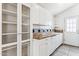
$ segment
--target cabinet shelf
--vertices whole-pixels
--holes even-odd
[[[20,32],[22,33],[18,33],[21,34],[28,34],[30,32]]]
[[[15,48],[16,46],[13,46],[13,45],[17,45],[17,42],[9,43],[8,44],[3,44],[2,47],[8,47],[11,46],[11,47],[3,50],[4,51],[4,50],[8,50],[9,49]],[[30,40],[29,39],[21,41],[22,43],[29,44],[27,42],[30,42]],[[26,42],[26,43],[25,42]]]
[[[11,46],[11,47],[3,49],[2,51],[10,50],[11,49],[16,48],[16,46]]]
[[[29,42],[30,42],[30,39],[26,39],[28,40],[22,40],[22,43]]]
[[[29,26],[29,24],[22,23],[24,24],[21,25],[24,25]]]
[[[17,4],[15,3],[11,4],[13,3],[9,3],[9,5],[16,7],[17,7]]]
[[[17,45],[17,42],[15,42],[11,43],[3,44],[2,47],[6,47],[10,46]]]
[[[16,34],[18,33],[4,33],[1,35],[7,35]]]
[[[30,42],[24,42],[26,43],[22,43],[22,56],[28,56],[30,51],[29,48],[30,50]]]
[[[12,13],[15,17],[17,14],[16,12],[4,9],[2,10],[3,12],[3,14],[8,14],[12,15]]]
[[[16,25],[18,23],[14,22],[2,21],[2,23],[7,24],[15,24]]]
[[[30,18],[30,16],[23,14],[22,17],[26,18]]]
[[[30,32],[28,32],[22,32],[22,34],[26,34]]]

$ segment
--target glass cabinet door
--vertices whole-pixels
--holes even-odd
[[[17,54],[17,4],[15,3],[2,3],[2,56],[16,56]]]
[[[22,56],[28,56],[30,52],[29,53],[30,48],[28,47],[30,47],[30,43],[27,42],[30,41],[30,8],[25,6],[26,5],[22,5]]]
[[[30,43],[28,42],[24,43],[22,45],[22,56],[29,56],[30,50]]]

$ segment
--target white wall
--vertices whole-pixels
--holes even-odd
[[[56,16],[55,20],[55,24],[63,28],[66,28],[64,27],[65,21],[65,19],[68,17],[72,17],[77,16],[78,18],[78,22],[79,20],[79,4],[76,5],[71,8],[70,8],[64,12]],[[79,46],[79,34],[77,33],[73,34],[75,33],[65,33],[64,36],[64,43],[67,44],[74,45],[75,46]],[[78,25],[77,27],[78,33],[79,31],[79,23],[76,24]]]
[[[57,16],[55,20],[55,24],[62,26],[64,29],[64,19],[67,17],[75,16],[79,16],[79,4],[76,5],[62,13],[58,15]]]

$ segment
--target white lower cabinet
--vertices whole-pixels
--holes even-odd
[[[47,56],[48,52],[47,54],[48,48],[47,40],[45,39],[40,40],[34,39],[33,40],[33,56]]]
[[[60,35],[57,35],[53,37],[52,37],[51,41],[52,39],[51,43],[52,41],[52,52],[56,50],[55,49],[61,45],[63,43],[62,34],[58,34]]]
[[[51,50],[49,47],[50,51],[49,55],[53,53],[56,48],[56,37],[51,37],[51,41],[50,39],[51,43]],[[50,42],[49,41],[49,43],[50,43]]]
[[[52,37],[47,38],[48,40],[47,39],[48,43],[48,54],[49,56],[52,52],[53,44]]]
[[[39,45],[39,55],[42,56],[48,56],[48,45],[45,41],[44,43]]]
[[[62,34],[57,35],[52,37],[49,37],[47,41],[48,41],[48,55],[52,54],[56,49],[58,47],[63,43]]]
[[[58,34],[58,35],[51,37],[50,37],[43,39],[39,40],[35,39],[33,39],[33,56],[48,56],[53,53],[56,49],[58,47],[63,43],[62,34]]]

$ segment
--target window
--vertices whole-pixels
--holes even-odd
[[[76,24],[77,18],[73,17],[74,18],[68,18],[67,21],[67,25],[66,23],[67,28],[67,32],[76,32]]]

